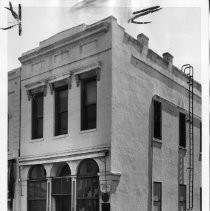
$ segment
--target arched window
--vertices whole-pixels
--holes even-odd
[[[46,211],[46,195],[47,189],[46,176],[46,172],[43,166],[41,165],[36,165],[32,167],[31,168],[29,172],[28,189],[28,211]]]
[[[65,165],[62,165],[57,174],[57,177],[53,178],[52,181],[52,195],[54,198],[55,199],[55,203],[56,211],[71,211],[71,177],[70,179],[71,172],[69,167],[68,164],[63,164]]]
[[[99,170],[97,163],[92,159],[86,159],[80,163],[78,170],[77,181],[77,211],[99,211],[99,179],[97,174]]]

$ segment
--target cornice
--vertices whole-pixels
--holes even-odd
[[[24,63],[29,60],[42,56],[50,52],[58,49],[67,45],[71,45],[94,35],[102,33],[106,33],[109,29],[110,25],[110,23],[106,22],[102,22],[102,23],[92,26],[87,26],[85,30],[77,33],[73,35],[66,38],[60,40],[54,43],[44,47],[39,46],[38,48],[34,49],[34,51],[27,52],[20,57],[19,56],[19,61],[22,63]]]

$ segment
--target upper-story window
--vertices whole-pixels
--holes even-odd
[[[161,140],[162,138],[162,120],[161,109],[162,111],[161,107],[161,103],[157,101],[154,101],[154,138],[159,139]]]
[[[179,113],[179,146],[184,147],[185,149],[186,145],[186,115],[183,113]]]
[[[186,185],[182,184],[180,184],[179,187],[179,210],[187,211],[186,210]]]
[[[39,93],[37,93],[33,95],[32,96],[32,139],[36,139],[44,137],[43,136],[43,92]]]
[[[55,89],[55,135],[60,135],[69,133],[68,132],[68,86],[66,85],[59,87]]]
[[[85,130],[92,129],[96,128],[96,118],[97,100],[97,86],[96,77],[90,77],[92,78],[87,78],[82,80],[81,83],[81,130]]]
[[[200,152],[202,152],[202,123],[200,121]]]
[[[154,182],[153,185],[153,202],[154,210],[156,210],[161,211],[162,203],[162,183],[160,182]]]

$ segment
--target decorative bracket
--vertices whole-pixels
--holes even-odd
[[[30,101],[33,94],[34,95],[38,93],[41,93],[42,92],[45,97],[47,94],[47,86],[45,81],[44,83],[42,82],[40,83],[43,84],[35,87],[31,86],[35,84],[26,85],[26,87],[25,85],[27,95],[28,97],[28,101]]]
[[[81,79],[90,78],[88,77],[96,76],[97,81],[100,81],[101,71],[102,62],[100,61],[99,60],[98,65],[93,66],[88,68],[89,69],[85,69],[79,72],[76,72],[75,74],[76,86],[79,87]]]

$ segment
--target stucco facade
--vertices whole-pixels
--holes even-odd
[[[39,43],[39,47],[23,54],[20,58],[21,64],[21,131],[19,164],[21,169],[19,186],[21,190],[19,198],[20,203],[18,209],[22,211],[27,211],[28,195],[27,184],[31,167],[40,164],[44,166],[46,173],[47,186],[46,193],[46,210],[56,210],[52,193],[52,180],[61,164],[67,163],[71,171],[72,188],[71,193],[71,211],[77,211],[77,184],[78,166],[85,159],[94,159],[99,167],[98,177],[101,191],[99,195],[99,210],[102,211],[102,194],[104,187],[108,188],[109,196],[110,210],[115,211],[142,210],[155,211],[153,204],[153,182],[160,182],[162,186],[162,192],[161,203],[162,211],[179,211],[179,184],[188,184],[189,150],[188,134],[185,148],[179,147],[179,112],[188,115],[188,77],[173,65],[173,56],[168,53],[159,56],[148,47],[149,40],[145,35],[141,34],[135,39],[126,33],[113,16],[108,18],[88,26],[84,24],[67,30]],[[97,81],[97,116],[95,129],[81,131],[81,75],[95,74]],[[200,143],[201,89],[200,84],[194,82],[194,211],[200,211],[201,163]],[[55,92],[52,85],[64,80],[68,87],[68,134],[54,136],[55,127]],[[32,90],[41,89],[44,94],[43,107],[43,137],[38,139],[32,139]],[[161,102],[162,128],[162,140],[157,140],[153,138],[154,123],[153,118],[154,113],[153,104],[154,100]],[[188,122],[186,127],[188,131]]]

